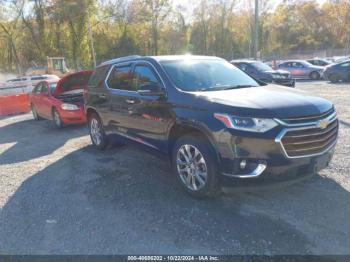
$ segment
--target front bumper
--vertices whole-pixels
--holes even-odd
[[[242,178],[225,173],[224,172],[220,178],[220,181],[223,186],[255,186],[278,183],[287,181],[291,181],[296,180],[313,175],[317,173],[328,166],[333,156],[334,151],[334,147],[322,155],[311,157],[307,157],[300,159],[295,159],[284,162],[278,163],[278,161],[272,159],[266,161],[266,168],[258,175]]]
[[[82,107],[77,110],[65,110],[61,109],[59,113],[64,124],[82,124],[86,123],[86,116],[84,108],[83,109]]]
[[[294,131],[294,127],[288,128],[282,126],[263,134],[246,134],[232,130],[228,130],[222,131],[220,135],[216,134],[218,139],[217,144],[221,160],[221,172],[220,181],[225,186],[249,185],[254,184],[263,184],[297,179],[301,177],[314,174],[327,167],[332,159],[336,142],[336,139],[323,150],[318,153],[300,156],[289,156],[286,152],[281,140],[281,134],[285,134],[286,129]],[[240,167],[243,159],[247,163],[245,168]],[[332,120],[333,125],[337,124],[337,119]],[[337,131],[338,125],[335,126]]]
[[[271,82],[274,84],[281,85],[289,87],[295,87],[295,79],[275,79]]]

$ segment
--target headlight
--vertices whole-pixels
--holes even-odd
[[[281,75],[273,74],[272,77],[274,79],[280,79],[283,77]]]
[[[76,105],[72,104],[63,103],[61,106],[62,109],[65,110],[77,110],[80,108]]]
[[[228,128],[247,131],[263,133],[279,125],[278,124],[278,123],[272,119],[258,118],[241,117],[233,116],[226,114],[214,113],[214,117],[219,120]]]

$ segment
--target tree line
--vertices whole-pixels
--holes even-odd
[[[229,59],[253,56],[254,8],[254,0],[206,0],[190,1],[185,5],[178,5],[178,1],[166,0],[6,0],[0,0],[0,71],[11,72],[20,72],[31,66],[46,64],[46,57],[62,56],[67,59],[69,67],[73,69],[91,68],[94,54],[98,62],[117,57],[134,54],[147,55],[180,54],[187,53],[206,55],[214,55]],[[277,7],[274,0],[260,0],[259,39],[260,53],[262,57],[271,54],[310,49],[333,48],[350,48],[350,0],[327,0],[321,5],[317,0],[283,0]]]

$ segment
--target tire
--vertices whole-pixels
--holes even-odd
[[[319,80],[321,77],[319,73],[314,71],[314,73],[313,71],[310,75],[310,78],[313,80]]]
[[[331,83],[338,83],[340,80],[339,76],[335,75],[337,74],[333,74],[329,76],[329,79]]]
[[[64,124],[59,113],[56,108],[53,108],[52,113],[52,118],[56,127],[58,128],[62,128],[64,125]]]
[[[199,198],[212,197],[216,197],[220,193],[220,189],[218,181],[218,164],[214,149],[212,147],[209,142],[203,139],[199,139],[191,135],[188,135],[181,137],[176,141],[172,151],[172,166],[173,172],[176,176],[182,188],[193,197]]]
[[[102,122],[100,118],[96,113],[92,113],[89,117],[88,119],[89,131],[91,140],[93,145],[97,148],[101,150],[105,149],[106,148],[108,144],[108,140],[104,130],[103,131],[103,127]]]
[[[42,119],[39,115],[34,105],[32,104],[30,105],[33,116],[34,119],[37,120],[37,121]]]

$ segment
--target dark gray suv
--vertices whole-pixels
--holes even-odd
[[[324,99],[301,93],[293,89],[258,82],[225,60],[216,57],[182,56],[136,57],[134,56],[108,61],[97,67],[89,82],[85,98],[85,105],[92,143],[98,148],[104,149],[114,136],[118,141],[135,144],[163,156],[168,156],[171,161],[173,171],[183,188],[192,195],[198,197],[215,195],[223,184],[233,186],[252,183],[257,185],[294,179],[315,173],[329,165],[338,136],[338,120],[332,103]]]

